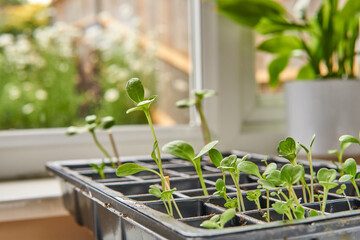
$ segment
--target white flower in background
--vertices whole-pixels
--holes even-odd
[[[32,50],[32,46],[28,38],[24,35],[19,35],[21,36],[18,36],[16,43],[16,47],[18,52],[26,54],[25,53],[31,52],[30,51]]]
[[[21,94],[21,92],[18,87],[14,85],[9,85],[8,87],[8,84],[4,87],[8,89],[7,91],[8,93],[8,98],[11,100],[16,100],[20,98]]]
[[[24,82],[22,85],[23,90],[27,91],[31,91],[35,88],[34,87],[33,83],[26,81],[28,82]]]
[[[0,37],[0,47],[5,47],[5,46],[14,44],[14,36],[11,34],[1,34]]]
[[[84,41],[91,47],[96,48],[98,48],[99,40],[100,42],[103,35],[103,32],[102,27],[98,25],[93,25],[95,26],[88,27],[85,31],[84,37]]]
[[[118,74],[118,79],[121,81],[125,81],[129,80],[130,76],[130,71],[129,73],[128,69],[124,68],[120,68]]]
[[[25,104],[22,108],[22,113],[26,115],[27,115],[31,114],[34,110],[34,105],[31,103],[27,103],[29,104]]]
[[[119,98],[119,91],[115,88],[111,88],[107,90],[104,95],[104,99],[108,102],[114,102],[118,100]]]
[[[38,89],[37,91],[36,89],[35,95],[36,99],[41,100],[39,101],[43,101],[47,99],[48,95],[47,91],[43,89]]]

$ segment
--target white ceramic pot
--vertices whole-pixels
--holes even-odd
[[[338,139],[341,135],[348,134],[358,137],[360,128],[360,81],[352,80],[319,80],[317,81],[300,81],[287,83],[285,86],[285,93],[287,124],[287,134],[306,146],[309,145],[312,135],[316,133],[316,140],[313,147],[313,155],[318,157],[329,158],[327,151],[331,149],[339,149],[339,143]],[[347,150],[345,155],[358,156],[360,152],[360,146],[352,146]]]

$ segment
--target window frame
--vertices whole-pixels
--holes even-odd
[[[193,27],[191,37],[193,50],[192,60],[195,66],[191,76],[195,84],[189,87],[196,89],[213,89],[218,92],[218,96],[205,100],[204,112],[208,119],[212,130],[213,138],[220,140],[218,148],[223,151],[235,149],[258,153],[275,154],[276,146],[284,135],[285,129],[284,107],[282,97],[257,98],[256,93],[256,84],[254,78],[254,58],[255,54],[253,33],[248,29],[243,28],[218,14],[214,9],[213,2],[189,1],[190,13],[192,17],[190,23]],[[44,174],[44,164],[49,161],[72,159],[99,158],[103,156],[93,143],[91,138],[88,134],[78,135],[70,138],[64,135],[65,128],[49,129],[14,130],[0,131],[0,179],[19,178]],[[112,130],[121,156],[130,155],[150,155],[152,148],[153,140],[148,126],[143,125],[117,126]],[[202,139],[198,119],[192,111],[193,120],[187,125],[179,125],[171,127],[154,127],[157,133],[160,146],[171,140],[180,139],[190,142],[198,149],[202,146]],[[99,138],[106,148],[111,149],[109,140],[106,132],[99,132]]]

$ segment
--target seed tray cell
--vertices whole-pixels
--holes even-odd
[[[90,167],[89,163],[101,164],[101,160],[82,160],[53,162],[47,163],[47,169],[62,179],[64,205],[74,217],[77,223],[85,226],[93,232],[96,239],[219,239],[311,239],[322,240],[347,238],[352,239],[360,239],[360,201],[356,196],[351,183],[346,183],[347,188],[345,192],[354,211],[348,211],[348,205],[344,196],[336,194],[336,189],[332,189],[328,195],[326,215],[284,222],[285,216],[276,213],[273,208],[269,209],[272,221],[268,224],[255,204],[246,198],[246,191],[257,189],[257,178],[241,173],[239,185],[242,191],[246,212],[237,212],[235,217],[227,224],[226,228],[210,230],[199,227],[203,221],[209,219],[215,214],[220,214],[226,210],[224,206],[225,201],[219,196],[211,196],[216,190],[215,186],[216,180],[223,177],[221,170],[208,163],[205,156],[202,162],[202,168],[206,186],[210,195],[204,196],[200,183],[191,163],[182,159],[167,157],[163,158],[164,172],[170,176],[170,186],[177,189],[173,196],[184,218],[180,220],[174,208],[175,218],[168,216],[162,201],[149,194],[149,185],[161,185],[160,179],[150,172],[143,172],[130,176],[119,178],[115,176],[115,170],[110,167],[107,161],[106,180],[101,180]],[[122,163],[133,162],[156,170],[156,165],[150,157],[124,157]],[[227,195],[232,198],[236,196],[236,189],[230,176],[226,174]],[[265,164],[262,160],[267,156],[252,153],[248,160],[260,165],[260,170],[264,170]],[[289,161],[278,157],[268,157],[267,163],[275,162],[279,168]],[[320,203],[302,204],[307,213],[312,209],[320,211]],[[266,194],[263,190],[260,199],[261,211],[266,213]],[[326,162],[314,161],[315,169],[334,167]],[[227,154],[235,154],[240,158],[248,153],[239,151],[233,151]],[[299,197],[303,198],[301,186],[295,186],[295,190]],[[319,194],[323,193],[321,185],[316,185]],[[270,198],[270,205],[276,201],[280,199]],[[282,191],[287,195],[287,191],[284,187]],[[307,161],[303,163],[308,170]],[[307,174],[307,182],[310,180]]]

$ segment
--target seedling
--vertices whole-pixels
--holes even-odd
[[[265,161],[267,166],[263,174],[261,175],[257,165],[255,163],[247,161],[243,161],[237,165],[240,171],[240,172],[244,172],[244,173],[253,175],[259,178],[258,183],[260,184],[259,187],[266,189],[267,199],[267,213],[264,215],[268,222],[270,222],[270,214],[269,207],[270,209],[269,202],[269,190],[273,189],[276,187],[270,181],[272,180],[269,180],[268,185],[266,182],[267,177],[274,172],[277,168],[277,167],[276,163],[273,163],[267,164],[267,158],[266,158],[262,161]],[[264,180],[263,184],[260,182]]]
[[[291,206],[293,205],[294,199],[293,200],[292,198],[285,202],[277,202],[273,204],[272,205],[273,209],[278,213],[282,215],[284,215],[285,214],[289,220],[293,220],[293,217],[291,211]]]
[[[352,158],[348,158],[343,165],[343,168],[345,175],[342,176],[339,180],[339,182],[344,182],[351,181],[351,182],[353,186],[356,191],[358,197],[360,197],[360,193],[357,185],[355,179],[360,176],[358,175],[357,174],[357,168],[356,161]]]
[[[131,175],[141,171],[150,171],[156,174],[160,177],[162,185],[162,189],[165,191],[170,190],[169,182],[167,182],[163,172],[162,163],[158,142],[152,122],[149,109],[151,104],[153,103],[157,96],[152,96],[145,100],[144,93],[144,88],[141,82],[138,78],[132,78],[127,82],[126,89],[129,96],[136,104],[136,107],[128,109],[126,113],[130,113],[136,111],[143,111],[147,119],[154,140],[153,149],[151,156],[157,165],[160,172],[155,171],[155,170],[143,167],[137,164],[131,163],[124,164],[119,167],[116,172],[117,176],[121,177]],[[171,198],[180,218],[182,218],[182,216],[173,197],[171,191]],[[169,215],[172,216],[172,211],[170,211],[171,205],[169,202]]]
[[[218,168],[223,169],[221,170],[229,172],[236,187],[237,191],[237,203],[239,211],[245,211],[245,207],[243,199],[239,185],[240,177],[240,171],[238,167],[241,162],[246,160],[249,156],[250,155],[245,155],[242,159],[238,159],[236,155],[231,155],[227,157],[226,157],[220,162],[220,166]]]
[[[297,155],[301,149],[301,145],[292,138],[290,137],[289,137],[284,140],[280,142],[277,150],[280,156],[285,158],[288,159],[293,166],[298,166],[297,161]],[[307,189],[310,195],[311,195],[310,191],[306,183],[305,178],[305,172],[303,172],[303,176],[299,179],[302,185],[304,198],[305,203],[307,202],[305,189]],[[313,136],[312,143],[315,138]],[[303,167],[302,165],[299,166]]]
[[[259,197],[260,199],[261,193],[262,192],[258,189],[254,191],[248,191],[247,194],[247,199],[250,201],[254,201],[259,211],[262,212]]]
[[[187,108],[193,106],[195,106],[196,110],[200,116],[202,133],[203,135],[204,144],[209,144],[212,140],[211,135],[202,107],[202,100],[213,96],[217,93],[213,90],[203,90],[199,91],[195,91],[194,95],[196,96],[193,98],[185,99],[181,100],[176,103],[177,107],[182,108]]]
[[[176,188],[174,188],[170,190],[161,191],[161,190],[158,186],[154,185],[151,185],[149,191],[150,194],[162,200],[168,214],[168,215],[173,216],[173,211],[171,201],[173,192],[176,191]]]
[[[314,175],[312,161],[312,146],[314,142],[316,136],[314,134],[311,140],[309,149],[304,146],[305,145],[300,144],[301,146],[306,152],[309,163],[310,171],[310,191],[311,189],[310,198],[310,202],[314,202]],[[304,196],[305,200],[306,200],[305,194]]]
[[[203,190],[205,196],[207,196],[208,192],[203,178],[201,166],[201,157],[207,153],[212,149],[213,149],[218,142],[219,141],[214,141],[207,144],[202,148],[200,152],[196,155],[195,154],[194,148],[188,143],[184,141],[179,140],[175,140],[175,141],[170,142],[163,146],[162,151],[164,152],[183,159],[190,161],[193,165],[198,175],[201,186]]]
[[[109,160],[111,164],[112,167],[117,167],[117,165],[112,161],[112,157],[110,155],[106,150],[100,143],[95,133],[95,129],[100,129],[104,130],[109,129],[115,124],[113,117],[109,116],[102,118],[98,120],[96,115],[89,115],[85,117],[86,124],[83,126],[79,127],[71,126],[67,129],[66,134],[70,136],[83,133],[88,132],[92,135],[94,141],[97,146]],[[118,164],[120,164],[119,161]]]
[[[277,149],[279,156],[283,157],[287,159],[291,162],[292,165],[297,165],[296,159],[299,152],[301,148],[300,144],[296,142],[295,141],[293,138],[289,137],[285,140],[281,141]]]
[[[226,202],[224,205],[224,207],[229,208],[236,208],[238,207],[237,202],[237,198],[229,198],[226,193],[226,187],[225,183],[223,179],[217,179],[215,186],[217,191],[212,194],[214,195],[218,195],[222,197]]]
[[[332,169],[321,168],[318,172],[317,175],[318,180],[321,185],[323,186],[324,190],[322,206],[322,215],[324,215],[325,209],[326,208],[327,196],[330,189],[334,188],[339,185],[338,184],[333,182],[336,180],[336,170]]]
[[[214,216],[208,220],[204,221],[200,226],[210,229],[214,229],[215,228],[219,229],[223,229],[226,223],[232,219],[235,215],[236,213],[235,209],[228,209],[221,214],[221,216],[217,215]]]
[[[336,194],[343,195],[345,198],[348,204],[350,212],[352,210],[351,205],[345,192],[346,189],[346,185],[344,184],[342,184],[338,190],[337,188]]]
[[[104,169],[106,165],[104,161],[102,161],[102,163],[98,165],[93,163],[88,164],[100,175],[101,179],[105,179]]]
[[[356,138],[350,135],[343,135],[339,138],[340,144],[340,149],[338,150],[335,149],[331,150],[328,151],[329,154],[334,154],[337,156],[339,164],[337,164],[334,162],[333,162],[337,167],[338,170],[341,176],[344,174],[343,163],[343,156],[346,149],[353,143],[355,143],[360,144],[360,141]]]

